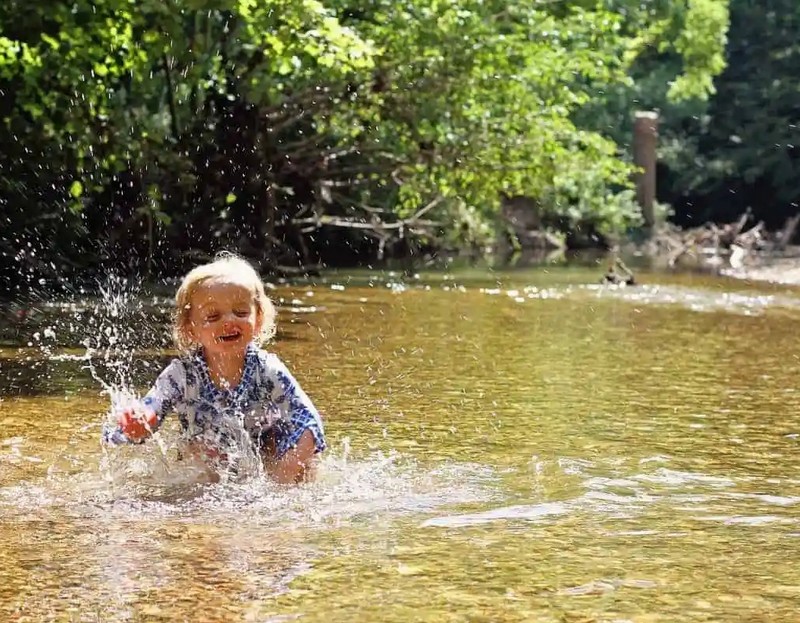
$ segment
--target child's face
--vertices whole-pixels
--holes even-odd
[[[247,345],[260,330],[263,319],[255,304],[253,292],[246,286],[235,283],[212,281],[203,284],[195,291],[190,301],[189,332],[192,338],[203,347],[207,354],[243,354]]]

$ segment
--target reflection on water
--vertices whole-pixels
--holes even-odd
[[[0,619],[16,621],[287,620],[363,621],[794,621],[800,596],[800,575],[794,562],[800,552],[800,415],[794,326],[800,318],[800,295],[789,289],[680,277],[645,279],[646,286],[601,289],[590,272],[553,271],[409,280],[332,276],[316,284],[278,288],[281,332],[276,347],[325,414],[331,445],[316,484],[285,488],[257,478],[231,478],[212,483],[197,465],[176,460],[167,429],[164,443],[103,453],[97,437],[109,399],[98,379],[120,380],[143,388],[172,354],[162,349],[169,309],[162,301],[129,300],[136,322],[76,321],[72,306],[44,305],[17,323],[0,354]],[[88,357],[82,330],[110,326],[107,338],[119,338],[127,364],[115,368],[120,342],[94,341]]]

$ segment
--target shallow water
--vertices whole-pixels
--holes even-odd
[[[30,317],[6,324],[0,356],[0,620],[21,621],[604,621],[796,621],[800,594],[800,399],[795,325],[800,319],[800,294],[794,289],[686,276],[646,276],[642,287],[617,289],[592,286],[597,271],[542,270],[502,275],[429,276],[404,282],[398,277],[330,276],[315,283],[278,287],[271,295],[282,304],[277,350],[324,413],[330,445],[317,483],[286,489],[255,478],[208,484],[193,466],[175,461],[168,443],[103,453],[97,438],[109,399],[98,380],[127,376],[142,389],[167,359],[164,301],[140,298],[130,314],[99,321],[90,303],[40,305]],[[123,347],[110,357],[97,339],[92,361],[85,360],[87,327],[114,327]]]

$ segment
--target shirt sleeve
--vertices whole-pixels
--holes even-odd
[[[295,447],[307,429],[312,434],[315,445],[315,450],[318,454],[326,449],[326,444],[322,420],[315,406],[285,365],[280,360],[276,355],[268,354],[266,360],[266,370],[268,377],[267,387],[271,390],[271,402],[276,405],[281,413],[281,419],[289,426],[281,426],[276,437],[276,451],[278,457],[282,456],[289,450]]]
[[[159,375],[152,387],[141,401],[143,407],[153,410],[156,414],[157,418],[154,431],[160,427],[166,415],[174,409],[176,405],[183,401],[186,395],[187,376],[184,364],[176,358]],[[103,427],[102,440],[107,445],[121,445],[144,442],[144,440],[135,441],[130,439],[124,434],[119,426],[112,422],[106,422]]]

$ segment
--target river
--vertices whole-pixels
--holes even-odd
[[[208,483],[173,457],[168,427],[161,444],[105,451],[99,444],[100,425],[110,402],[102,383],[127,383],[142,391],[173,354],[167,345],[169,301],[119,289],[99,299],[45,300],[5,328],[0,362],[0,619],[6,621],[476,621],[599,622],[796,621],[800,598],[800,408],[797,329],[800,318],[800,289],[687,275],[642,275],[642,286],[619,288],[597,286],[597,270],[555,268],[503,273],[432,274],[404,280],[395,274],[328,274],[310,283],[279,284],[269,292],[279,306],[279,333],[273,346],[324,414],[329,444],[316,483],[285,489],[257,477]]]

